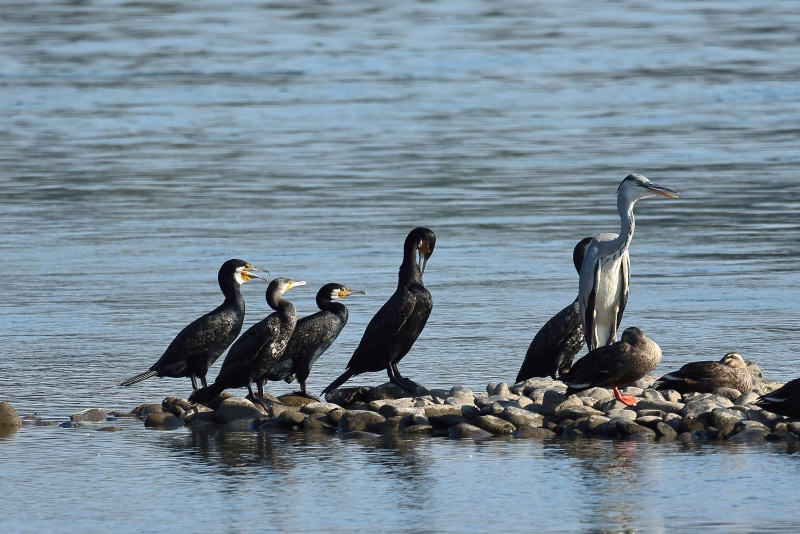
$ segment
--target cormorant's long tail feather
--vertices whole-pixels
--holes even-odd
[[[353,376],[356,374],[350,369],[347,369],[345,372],[324,389],[322,393],[323,395],[334,390],[343,384]]]
[[[147,371],[139,374],[128,379],[124,381],[119,384],[121,386],[129,386],[136,383],[140,382],[157,375],[157,371],[151,370]]]
[[[204,387],[194,391],[189,397],[189,402],[203,404],[212,400],[220,394],[224,389],[215,383],[205,387]]]

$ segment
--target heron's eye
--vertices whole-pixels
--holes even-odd
[[[635,182],[636,185],[640,186],[644,184],[644,181],[641,179],[636,179]]]

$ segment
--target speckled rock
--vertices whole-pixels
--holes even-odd
[[[465,438],[480,439],[487,439],[494,435],[479,427],[467,423],[463,423],[454,426],[449,429],[448,436],[451,439],[461,439]]]
[[[0,402],[0,428],[7,429],[16,429],[22,426],[22,422],[19,417],[15,409],[7,402]]]
[[[178,417],[184,417],[184,413],[193,406],[188,400],[175,397],[167,397],[162,402],[162,409],[166,412],[172,413]]]
[[[399,431],[401,435],[419,435],[432,434],[433,430],[433,426],[429,425],[421,424],[414,424],[406,427]]]
[[[726,439],[733,435],[737,426],[742,420],[746,418],[746,414],[740,411],[727,408],[715,408],[710,415],[710,424],[718,429],[720,439]]]
[[[368,431],[379,430],[379,426],[387,419],[377,413],[365,410],[352,410],[344,413],[338,423],[338,430],[342,435],[350,432],[367,430]]]
[[[444,414],[442,415],[433,415],[428,418],[430,424],[435,428],[449,428],[456,425],[467,422],[467,420],[463,415],[451,414]]]
[[[739,443],[747,443],[762,442],[770,432],[769,428],[752,421],[740,422],[739,431],[727,439],[728,442]]]
[[[317,402],[306,404],[300,407],[300,411],[306,414],[311,415],[326,415],[333,410],[338,409],[342,409],[337,405],[329,403]]]
[[[543,415],[552,415],[557,409],[561,409],[572,406],[583,406],[581,399],[575,395],[571,395],[568,397],[561,393],[555,390],[546,390],[541,398],[542,412]],[[537,402],[534,397],[534,402]]]
[[[664,440],[673,440],[677,438],[678,432],[670,425],[664,422],[657,422],[653,430],[655,430],[657,437]]]
[[[147,417],[149,414],[156,413],[163,413],[164,411],[161,403],[156,404],[154,403],[150,403],[148,404],[143,404],[133,409],[131,413],[143,419]]]
[[[471,390],[462,386],[455,386],[450,390],[448,398],[445,400],[445,404],[458,407],[466,405],[475,405],[475,395]]]
[[[681,414],[685,406],[683,403],[667,400],[645,399],[637,402],[636,407],[637,410],[650,409],[659,410],[664,412]]]
[[[267,414],[265,409],[261,406],[255,404],[247,399],[239,397],[231,397],[224,400],[219,406],[216,411],[216,418],[218,422],[225,424],[238,420],[248,420],[253,421]]]
[[[556,433],[549,429],[527,426],[517,428],[513,435],[515,438],[522,439],[549,439],[557,437]]]
[[[576,405],[569,405],[566,400],[554,410],[552,414],[554,417],[561,420],[566,419],[576,419],[582,417],[587,417],[591,415],[604,415],[604,412],[582,404]],[[577,397],[569,397],[573,399]]]
[[[454,415],[461,416],[462,412],[461,408],[451,405],[437,405],[435,406],[430,406],[423,408],[423,414],[430,419],[430,418],[443,416],[448,415]]]
[[[216,413],[211,408],[198,404],[196,404],[189,407],[183,414],[182,420],[183,419],[185,425],[202,425],[214,423],[216,420]]]
[[[305,420],[309,415],[300,411],[299,407],[293,406],[283,411],[276,419],[278,425],[285,428],[302,428]]]
[[[335,432],[337,429],[337,425],[331,421],[331,420],[327,415],[319,414],[309,414],[303,421],[302,425],[305,430],[312,431],[322,431]]]
[[[491,396],[495,396],[510,397],[512,394],[507,383],[503,382],[497,384],[493,383],[489,383],[486,388],[486,392]]]

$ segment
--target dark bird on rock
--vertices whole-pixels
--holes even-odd
[[[306,381],[315,362],[333,343],[348,321],[348,308],[338,300],[356,294],[367,294],[362,290],[353,290],[339,283],[329,283],[320,288],[316,296],[316,303],[320,311],[298,320],[292,335],[279,361],[271,368],[267,379],[271,381],[283,380],[290,384],[296,377],[303,395],[309,396],[306,389]]]
[[[197,377],[201,380],[203,387],[207,386],[206,377],[209,368],[216,360],[233,342],[240,333],[245,315],[245,303],[240,292],[240,285],[253,278],[267,279],[252,273],[264,271],[254,268],[250,263],[237,259],[230,259],[222,265],[218,273],[218,282],[225,299],[219,307],[197,319],[184,328],[169,345],[159,360],[147,371],[121,382],[119,386],[129,386],[154,376],[165,377],[191,377],[193,390],[198,390]]]
[[[611,387],[614,392],[614,397],[629,406],[637,404],[635,398],[630,395],[622,395],[617,387],[624,387],[633,383],[651,372],[659,363],[662,355],[660,347],[635,326],[624,330],[620,341],[594,349],[577,361],[562,379],[568,386],[566,393],[568,395],[594,387]]]
[[[407,354],[425,326],[432,309],[432,296],[424,286],[422,278],[426,264],[434,249],[436,240],[434,232],[427,228],[419,227],[412,230],[406,238],[403,249],[403,260],[399,270],[398,283],[396,291],[374,316],[367,326],[360,342],[347,366],[347,370],[324,390],[323,394],[334,390],[353,376],[367,372],[386,370],[390,381],[409,391],[415,391],[417,384],[413,381],[400,375],[397,363]]]
[[[630,261],[628,249],[633,237],[635,225],[633,209],[638,200],[659,195],[671,198],[678,198],[678,192],[654,183],[639,174],[630,174],[622,181],[617,190],[617,207],[621,222],[620,234],[601,233],[594,236],[588,248],[580,271],[579,296],[580,313],[587,345],[590,350],[613,343],[616,339],[617,331],[628,299],[630,275]]]
[[[538,332],[533,339],[528,349],[523,363],[516,378],[517,383],[533,377],[543,377],[550,376],[555,379],[557,374],[564,374],[569,371],[574,357],[581,349],[585,340],[579,312],[579,305],[577,297],[572,304],[564,308],[547,322]],[[581,240],[573,249],[573,263],[579,275],[586,250],[592,238],[588,237]]]
[[[675,390],[682,394],[690,392],[711,393],[715,388],[722,387],[733,388],[743,393],[752,390],[752,378],[742,357],[739,353],[729,352],[719,362],[711,361],[702,361],[689,363],[683,366],[679,370],[662,376],[653,386],[658,390]]]
[[[789,381],[783,386],[773,391],[758,398],[754,404],[769,412],[794,418],[800,417],[800,378]]]
[[[253,394],[252,385],[258,377],[265,376],[281,356],[291,336],[297,321],[295,308],[292,303],[283,299],[282,295],[293,287],[305,285],[303,281],[296,282],[286,278],[279,277],[270,282],[266,292],[267,304],[275,311],[251,327],[232,345],[225,358],[215,381],[212,385],[195,391],[189,398],[190,402],[205,403],[213,399],[226,389],[246,387],[252,399],[264,403],[263,382],[258,385],[258,398]]]

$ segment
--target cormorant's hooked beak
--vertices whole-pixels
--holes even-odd
[[[268,276],[270,273],[268,270],[255,268],[250,266],[242,270],[242,275],[247,277],[245,281],[252,278],[256,278],[264,280],[269,281],[269,278],[253,274],[253,272],[266,272]]]
[[[432,254],[432,252],[427,245],[423,243],[418,248],[418,263],[420,267],[420,271],[424,274],[424,271],[428,260]]]
[[[641,186],[652,192],[658,194],[665,196],[669,198],[678,198],[679,196],[678,192],[674,190],[657,184],[652,182],[649,182]]]
[[[368,293],[364,290],[354,290],[347,288],[345,290],[341,290],[339,293],[339,298],[343,298],[351,295],[358,294],[365,295]]]
[[[306,285],[306,281],[290,281],[287,286],[286,290],[288,290],[294,287]]]

